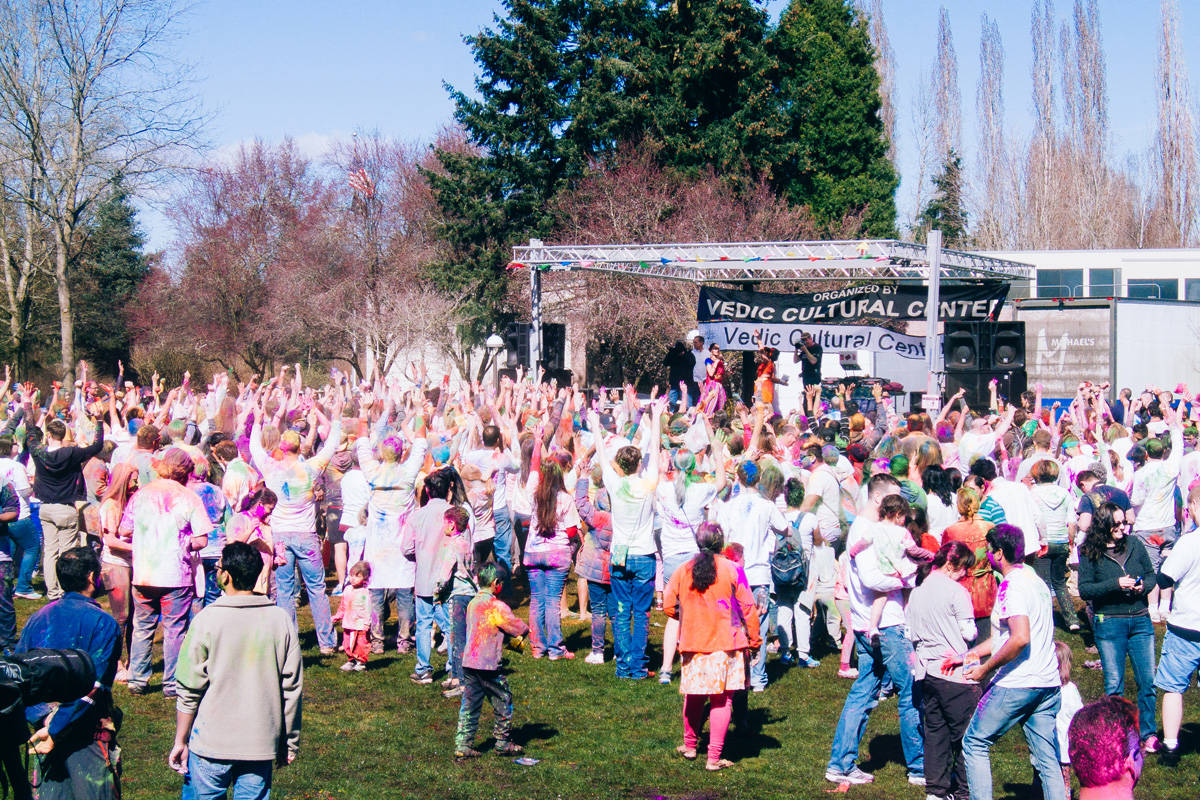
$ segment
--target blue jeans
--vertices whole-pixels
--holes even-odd
[[[765,688],[768,682],[766,665],[767,659],[767,635],[761,637],[762,642],[758,651],[750,665],[750,689]],[[752,591],[757,606],[765,610],[759,616],[759,626],[760,632],[770,631],[767,622],[771,612],[770,586],[751,586]]]
[[[493,552],[497,562],[502,563],[510,575],[512,570],[512,549],[513,531],[512,521],[508,508],[494,510],[493,514],[495,530],[493,541]]]
[[[296,612],[295,599],[298,595],[298,588],[295,583],[295,574],[297,566],[308,596],[309,604],[320,648],[334,648],[336,644],[331,618],[331,611],[325,588],[325,572],[320,543],[315,532],[296,532],[274,531],[275,544],[283,546],[287,562],[275,571],[277,586],[276,604],[287,612],[296,624]]]
[[[28,594],[34,592],[32,585],[32,575],[40,561],[41,551],[41,542],[36,523],[32,517],[9,523],[9,533],[16,546],[12,554],[14,562],[18,564],[15,592]]]
[[[591,616],[591,650],[602,654],[604,650],[605,638],[605,629],[612,614],[611,605],[611,589],[609,584],[604,584],[593,581],[588,581],[588,590],[589,612]]]
[[[17,641],[17,621],[15,609],[13,603],[13,585],[14,561],[0,561],[0,653],[9,654]]]
[[[220,560],[218,556],[213,558],[203,558],[202,561],[205,578],[205,592],[202,601],[202,607],[206,607],[214,602],[221,596],[222,592],[217,580],[217,565]]]
[[[441,603],[435,603],[432,597],[415,596],[416,622],[416,649],[417,661],[415,669],[416,673],[423,674],[433,672],[430,661],[432,646],[432,627],[435,621],[444,635],[449,637],[451,630],[446,611]]]
[[[653,600],[656,563],[654,555],[628,555],[624,566],[611,568],[611,598],[610,609],[614,615],[613,626],[617,678],[646,678],[646,653],[649,611]]]
[[[233,761],[211,760],[189,751],[188,764],[188,773],[185,777],[180,800],[225,800],[228,790],[232,787],[232,800],[269,800],[272,779],[272,761]]]
[[[1061,692],[1059,687],[1039,688],[1008,688],[992,686],[983,695],[963,739],[963,759],[971,800],[992,800],[992,774],[989,755],[991,747],[1005,733],[1017,724],[1021,724],[1034,766],[1040,778],[1045,800],[1066,800],[1060,764],[1056,723],[1056,716],[1060,707]]]
[[[1095,639],[1103,669],[1106,694],[1120,696],[1124,694],[1126,655],[1131,663],[1137,685],[1137,703],[1139,711],[1140,738],[1144,740],[1156,732],[1156,696],[1154,684],[1155,660],[1155,638],[1154,629],[1148,615],[1133,617],[1118,617],[1096,614],[1094,627]]]
[[[535,566],[526,566],[531,590],[529,621],[531,646],[534,652],[546,652],[557,657],[566,651],[561,630],[561,599],[569,568],[550,568]]]
[[[683,396],[677,385],[668,391],[668,404],[671,411],[677,411]]]
[[[911,775],[924,775],[923,737],[919,715],[913,697],[913,681],[909,666],[913,653],[911,644],[904,636],[903,625],[880,629],[879,646],[874,646],[863,632],[855,632],[859,674],[850,689],[835,731],[828,768],[832,772],[845,773],[854,768],[869,715],[875,706],[886,674],[898,691],[898,709],[900,717],[901,741],[908,771]]]
[[[406,643],[412,643],[415,612],[414,591],[412,587],[403,589],[389,588],[370,589],[369,593],[372,611],[371,632],[372,638],[375,642],[384,643],[384,624],[387,620],[390,603],[395,602],[398,621],[396,644],[398,649],[406,647]]]
[[[463,677],[462,664],[462,658],[465,647],[466,627],[466,614],[469,603],[472,598],[470,594],[452,595],[449,601],[450,607],[449,619],[451,624],[448,668],[451,677],[461,681]]]

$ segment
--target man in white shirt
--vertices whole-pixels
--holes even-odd
[[[991,483],[988,489],[988,496],[994,499],[1002,508],[1006,522],[1019,528],[1025,536],[1025,559],[1036,556],[1040,548],[1036,506],[1029,487],[1023,483],[1008,480],[998,475]]]
[[[805,498],[801,507],[801,511],[815,514],[823,538],[828,544],[835,545],[842,540],[843,536],[841,527],[842,521],[841,487],[835,470],[838,463],[840,454],[835,447],[827,445],[822,448],[822,460],[812,471],[805,489]]]
[[[836,728],[825,778],[832,783],[864,784],[873,782],[874,777],[856,765],[861,738],[866,729],[867,718],[876,705],[885,671],[897,690],[902,745],[911,784],[924,786],[924,757],[919,714],[913,702],[912,647],[905,634],[903,583],[899,577],[881,572],[876,546],[872,544],[852,558],[848,571],[851,616],[859,662],[859,674],[848,694]],[[872,477],[868,484],[867,505],[856,518],[848,537],[847,546],[852,548],[859,538],[885,536],[889,533],[878,521],[879,506],[887,496],[900,494],[900,483],[886,472]],[[881,593],[887,598],[879,625],[879,639],[873,642],[866,634],[871,622],[871,605]]]
[[[1166,454],[1163,442],[1156,438],[1148,439],[1145,444],[1147,459],[1146,464],[1135,472],[1130,500],[1137,513],[1132,532],[1145,546],[1156,572],[1164,561],[1164,550],[1169,550],[1176,539],[1176,529],[1174,495],[1183,455],[1182,425],[1178,412],[1167,406],[1162,409],[1169,426],[1171,443],[1170,452]],[[1163,590],[1156,586],[1147,598],[1152,622],[1160,623],[1170,607],[1171,589]]]
[[[739,465],[737,472],[739,491],[718,507],[716,518],[725,534],[727,544],[740,544],[743,549],[744,570],[754,596],[759,615],[760,629],[766,629],[772,583],[770,561],[774,548],[776,531],[783,532],[790,526],[774,502],[766,499],[756,489],[759,473],[756,463],[747,461]],[[764,691],[768,681],[766,669],[767,650],[765,640],[751,664],[750,688],[756,692]]]
[[[692,344],[692,354],[695,360],[692,371],[692,379],[688,386],[688,402],[690,407],[696,406],[699,402],[701,390],[707,378],[707,367],[705,363],[708,354],[704,346],[705,340],[698,330],[692,330],[689,334],[689,338]]]
[[[512,542],[513,532],[507,497],[507,475],[520,472],[520,454],[504,447],[504,439],[500,428],[494,425],[483,426],[481,434],[483,448],[468,452],[464,458],[465,462],[477,466],[483,474],[483,480],[492,481],[494,489],[492,500],[492,509],[494,525],[493,551],[497,560],[504,565],[510,575],[512,568]],[[512,442],[512,448],[518,447],[518,439],[514,436]]]
[[[653,533],[655,491],[660,477],[659,454],[661,418],[668,402],[665,396],[650,404],[647,414],[651,415],[647,465],[641,472],[642,451],[632,446],[621,447],[614,456],[608,452],[603,436],[596,436],[596,460],[601,465],[604,486],[610,498],[613,535],[611,546],[611,590],[614,607],[613,616],[614,647],[617,677],[639,681],[652,675],[646,668],[649,611],[653,600],[656,569],[656,548]],[[589,429],[601,431],[598,415],[592,410],[588,416]]]
[[[1159,662],[1155,676],[1155,686],[1163,692],[1162,706],[1163,738],[1158,760],[1165,766],[1173,767],[1179,764],[1179,736],[1183,715],[1183,693],[1191,686],[1192,678],[1200,667],[1200,533],[1192,532],[1180,538],[1162,564],[1158,574],[1158,586],[1166,588],[1175,588],[1173,605],[1169,614]],[[1188,491],[1187,510],[1194,524],[1200,524],[1200,486]]]
[[[983,682],[991,678],[963,739],[963,757],[971,800],[989,800],[993,797],[990,749],[1005,731],[1021,724],[1033,763],[1039,775],[1046,800],[1066,800],[1060,765],[1056,720],[1061,700],[1061,679],[1055,651],[1052,602],[1049,588],[1023,560],[1025,541],[1024,533],[1010,524],[999,524],[987,534],[988,559],[1003,576],[992,615],[992,638],[967,651],[963,660],[966,665],[988,658],[963,672],[964,679]]]
[[[964,402],[964,409],[959,421],[959,427],[956,432],[959,454],[958,469],[966,476],[974,460],[981,457],[991,457],[995,451],[996,444],[1011,426],[1016,406],[1009,406],[1008,412],[993,430],[988,418],[981,415],[971,423],[971,431],[962,434],[962,428],[968,415]]]

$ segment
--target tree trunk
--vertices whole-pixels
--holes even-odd
[[[63,231],[60,226],[56,229],[55,242],[55,280],[59,307],[61,346],[61,364],[64,386],[72,387],[74,383],[75,352],[73,338],[73,324],[68,270],[69,266],[68,252],[69,233]]]

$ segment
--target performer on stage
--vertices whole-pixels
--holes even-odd
[[[803,332],[798,349],[794,351],[794,363],[801,363],[802,379],[804,386],[819,386],[821,382],[821,361],[823,353],[822,347],[816,343],[811,333]]]

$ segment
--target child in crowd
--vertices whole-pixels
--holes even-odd
[[[883,499],[879,514],[882,531],[876,531],[875,535],[861,537],[848,549],[852,558],[874,545],[879,570],[884,574],[899,578],[908,586],[914,585],[919,562],[926,559],[929,552],[918,546],[905,526],[905,522],[910,508],[909,502],[900,495],[891,495]],[[869,639],[878,636],[878,629],[887,599],[886,595],[880,593],[873,602],[867,635]]]
[[[359,561],[352,566],[348,574],[348,585],[342,592],[340,608],[332,618],[332,622],[342,621],[343,635],[343,650],[349,660],[340,668],[344,671],[364,671],[370,650],[370,637],[371,607],[369,590],[367,586],[371,572],[370,564],[364,561]]]
[[[435,573],[438,577],[438,598],[444,597],[450,624],[447,669],[449,676],[443,683],[443,696],[449,698],[459,697],[462,693],[462,658],[466,636],[468,604],[478,590],[471,573],[474,566],[473,550],[470,538],[470,516],[466,510],[460,507],[452,507],[444,513],[443,542],[437,558]]]
[[[1070,647],[1062,641],[1055,641],[1055,647],[1061,682],[1061,704],[1056,719],[1056,727],[1059,746],[1059,758],[1066,787],[1066,796],[1071,798],[1071,767],[1068,746],[1068,730],[1075,715],[1083,706],[1082,698],[1077,687],[1071,680],[1072,654]]]
[[[466,621],[467,629],[466,644],[462,659],[462,694],[454,753],[455,760],[480,756],[473,746],[484,696],[491,698],[495,719],[493,730],[496,741],[494,752],[502,756],[520,754],[524,749],[510,740],[513,708],[512,694],[504,676],[500,671],[501,652],[505,634],[516,637],[523,636],[528,628],[497,595],[503,589],[500,569],[492,562],[478,569],[477,580],[480,590],[468,604]]]

